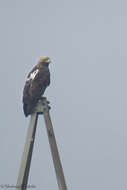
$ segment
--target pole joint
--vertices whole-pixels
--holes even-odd
[[[40,114],[44,114],[44,112],[48,112],[51,108],[49,105],[50,103],[47,99],[46,97],[42,97],[38,102],[34,110],[35,113]]]

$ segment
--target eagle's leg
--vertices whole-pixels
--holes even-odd
[[[46,100],[46,101],[49,105],[50,102],[48,101],[46,97],[41,96],[39,100],[43,100],[41,101]]]
[[[41,96],[38,101],[42,101],[42,104],[45,105],[46,99],[46,97]]]
[[[45,100],[46,101],[48,105],[49,104],[51,103],[46,99],[48,98],[42,96],[38,99],[44,103],[42,104],[45,105]],[[52,107],[48,106],[49,109],[52,109],[50,108]],[[43,102],[43,101],[44,101],[44,102]]]

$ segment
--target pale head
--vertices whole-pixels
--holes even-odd
[[[45,63],[49,64],[51,61],[51,59],[49,57],[45,56],[41,56],[39,60],[39,63]]]

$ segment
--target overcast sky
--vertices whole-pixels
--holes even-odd
[[[0,139],[0,161],[1,165],[0,180],[0,189],[7,184],[12,185],[16,184],[23,150],[29,122],[29,118],[25,119],[22,108],[22,93],[27,74],[37,62],[39,56],[44,55],[51,57],[52,61],[50,66],[51,76],[51,85],[47,89],[45,95],[51,103],[51,115],[60,154],[68,188],[70,190],[127,190],[127,84],[127,2],[123,0],[85,0],[62,0],[64,1],[55,0],[51,1],[47,0],[10,0],[0,0],[0,66],[1,96],[0,100],[1,116]],[[34,185],[36,190],[54,190],[58,189],[43,118],[40,115],[38,124],[29,180],[29,185]]]

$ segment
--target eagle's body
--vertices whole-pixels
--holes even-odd
[[[27,78],[24,88],[23,93],[23,107],[24,113],[26,117],[32,113],[34,108],[36,105],[38,101],[42,96],[43,95],[46,88],[50,83],[50,73],[48,67],[49,63],[51,62],[49,57],[48,57],[42,56],[44,57],[40,57],[40,59],[38,63],[32,70],[28,75]]]

